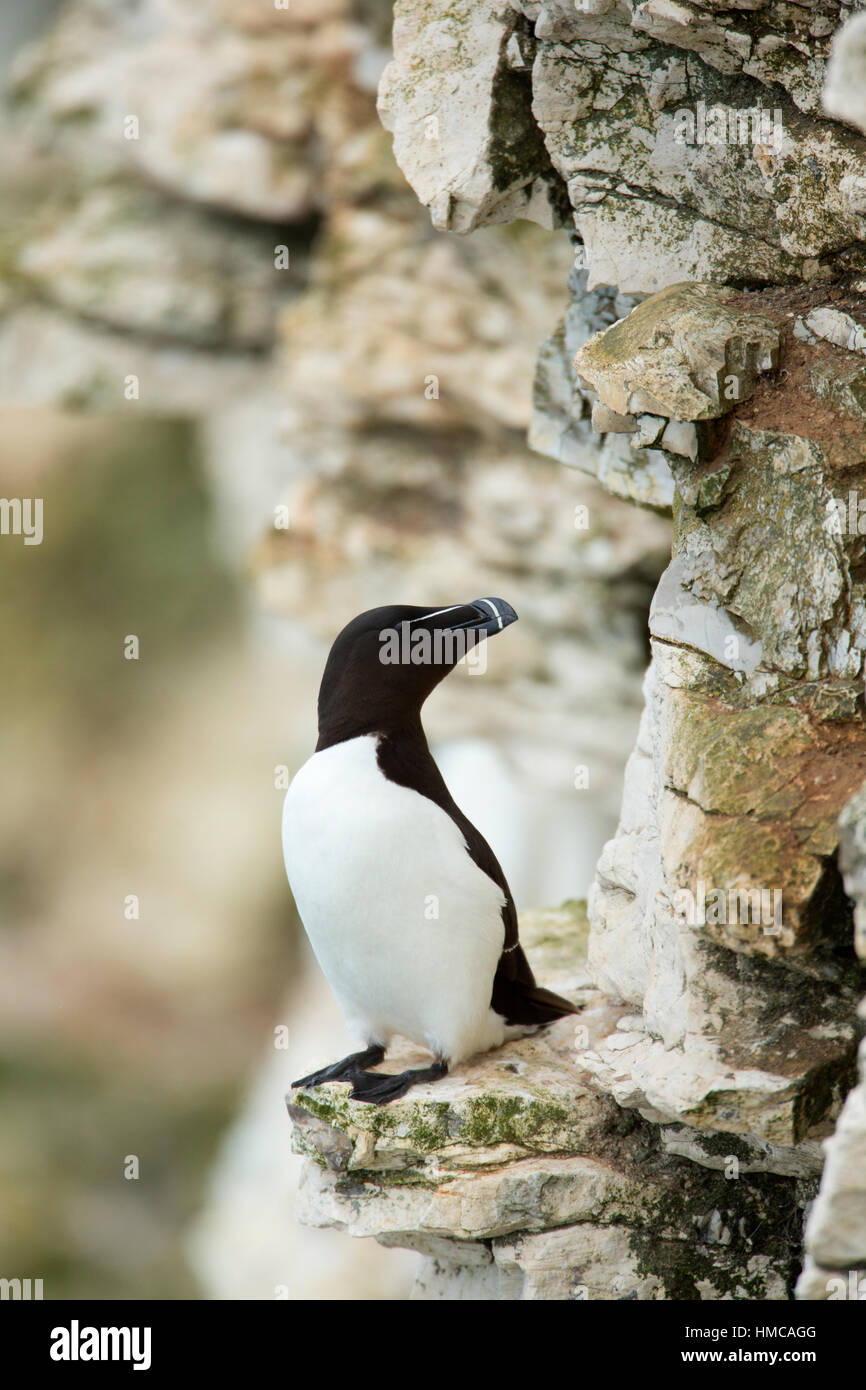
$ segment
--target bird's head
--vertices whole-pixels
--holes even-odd
[[[338,635],[329,653],[319,693],[319,748],[365,733],[386,732],[415,721],[427,696],[463,657],[471,655],[481,642],[517,620],[517,614],[510,605],[500,598],[482,598],[460,605],[429,607],[390,605],[366,611],[352,620]]]

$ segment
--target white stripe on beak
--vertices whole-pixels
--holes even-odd
[[[491,600],[487,599],[480,599],[475,602],[489,606],[498,623],[498,630],[503,630],[503,620],[498,610]]]
[[[453,606],[424,615],[416,619],[409,620],[410,625],[415,622],[427,621],[432,618],[455,611],[467,605],[453,605]]]

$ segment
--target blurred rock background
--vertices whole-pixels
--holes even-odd
[[[0,180],[0,493],[44,498],[44,543],[0,539],[4,798],[0,871],[0,1075],[6,1119],[0,1139],[0,1275],[44,1278],[46,1297],[401,1298],[409,1290],[413,1256],[295,1227],[291,1210],[298,1163],[289,1153],[283,1096],[293,1075],[342,1046],[342,1025],[306,949],[285,884],[279,846],[280,785],[313,749],[317,679],[331,638],[355,612],[384,601],[436,603],[501,592],[523,619],[482,677],[455,679],[431,701],[426,725],[453,793],[494,844],[523,908],[585,895],[601,847],[616,825],[624,762],[636,736],[649,599],[670,552],[669,522],[608,495],[586,474],[527,451],[531,383],[539,343],[556,330],[573,257],[566,235],[525,223],[477,230],[469,241],[435,231],[397,168],[375,110],[375,87],[389,52],[390,5],[381,0],[294,0],[286,12],[266,0],[69,0],[0,19],[5,79]],[[126,635],[140,637],[140,660],[123,660]],[[139,1180],[123,1177],[128,1155],[140,1159]],[[129,894],[139,897],[139,918],[123,915]],[[289,1049],[273,1046],[285,1024]]]

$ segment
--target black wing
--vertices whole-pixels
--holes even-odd
[[[397,783],[410,787],[431,799],[452,818],[462,832],[471,858],[502,890],[505,900],[502,911],[505,934],[503,948],[493,980],[491,1006],[508,1024],[527,1025],[548,1023],[564,1015],[579,1012],[570,1002],[537,984],[531,968],[519,943],[517,911],[505,876],[491,848],[478,830],[459,809],[451,796],[427,745],[423,732],[419,729],[386,735],[380,739],[377,749],[377,761],[385,776]]]
[[[548,1023],[566,1014],[577,1013],[575,1006],[553,992],[538,985],[519,941],[517,912],[507,881],[499,863],[483,836],[455,805],[452,815],[463,833],[471,858],[502,890],[505,897],[502,913],[505,931],[504,947],[494,976],[491,1007],[506,1020],[506,1024],[523,1025]]]

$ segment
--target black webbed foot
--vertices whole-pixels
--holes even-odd
[[[440,1061],[427,1068],[410,1069],[398,1074],[386,1074],[367,1072],[359,1072],[354,1078],[354,1085],[349,1098],[373,1104],[386,1104],[404,1094],[413,1086],[420,1083],[434,1081],[446,1075],[448,1070],[447,1063]]]
[[[381,1062],[385,1055],[385,1048],[380,1045],[372,1045],[364,1051],[352,1054],[330,1066],[321,1069],[292,1083],[292,1088],[313,1087],[332,1081],[355,1081],[357,1073],[362,1073],[364,1068],[374,1066]]]

